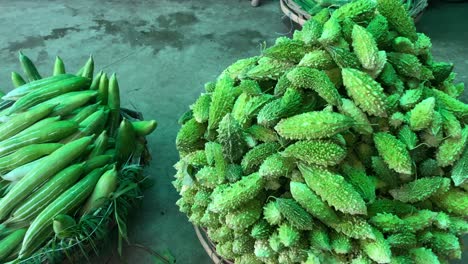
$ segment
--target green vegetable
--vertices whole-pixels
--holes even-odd
[[[0,158],[0,171],[4,172],[9,171],[20,166],[38,159],[46,155],[50,154],[62,146],[64,144],[56,143],[46,143],[44,144],[34,144],[28,145],[19,149],[13,153],[9,155]]]
[[[97,169],[89,174],[72,187],[66,191],[44,209],[32,222],[25,235],[19,255],[19,259],[26,257],[31,254],[31,250],[33,250],[44,241],[40,235],[46,234],[52,231],[52,221],[58,214],[67,214],[74,208],[83,202],[92,192],[94,187],[98,181],[102,174],[102,169]],[[84,139],[89,140],[89,137]]]
[[[31,60],[20,51],[19,54],[19,60],[21,64],[22,68],[26,75],[30,82],[31,81],[38,80],[42,78],[37,69]]]
[[[63,146],[54,152],[41,162],[35,169],[29,173],[14,186],[0,202],[0,219],[5,219],[15,205],[19,204],[22,200],[34,190],[39,184],[43,183],[57,172],[69,165],[74,160],[82,154],[90,143],[92,139],[91,137],[84,137],[84,138],[71,142]]]
[[[33,91],[60,81],[74,77],[74,75],[68,74],[60,74],[60,75],[48,77],[30,82],[22,85],[11,91],[4,96],[3,95],[2,99],[9,100],[17,100],[23,96]],[[13,74],[16,76],[15,79],[19,79],[17,74]],[[18,81],[14,81],[17,82],[18,84]]]
[[[53,220],[53,228],[54,232],[57,237],[62,239],[66,238],[71,234],[72,234],[73,229],[76,225],[76,221],[71,216],[63,214],[62,214],[55,216]]]
[[[66,72],[64,63],[62,59],[58,56],[56,56],[56,60],[55,60],[53,72],[53,76],[56,76],[61,74],[65,74]]]
[[[109,78],[108,93],[107,104],[110,110],[109,123],[109,128],[108,130],[110,135],[114,136],[114,130],[115,132],[118,127],[119,122],[120,124],[120,89],[117,81],[117,77],[115,73]]]
[[[28,131],[28,133],[20,133],[10,138],[0,142],[0,156],[8,154],[22,147],[26,146],[30,144],[35,144],[51,142],[56,142],[62,139],[76,131],[78,126],[74,122],[66,121],[56,121],[46,125],[40,130]]]
[[[287,118],[279,122],[275,129],[278,132],[280,136],[291,139],[313,139],[328,138],[334,135],[350,128],[354,123],[352,119],[346,116],[337,113],[321,111],[322,112],[311,112],[298,115]]]
[[[90,212],[102,206],[104,203],[116,189],[118,182],[118,174],[115,165],[111,169],[105,172],[99,179],[91,195],[81,209],[81,214],[85,214]]]
[[[0,261],[4,261],[17,247],[21,242],[26,232],[26,229],[17,229],[7,236],[1,240],[0,241]]]
[[[11,75],[12,82],[15,88],[17,88],[25,84],[26,84],[26,82],[19,73],[15,72],[12,72]],[[6,95],[2,95],[3,98]]]
[[[299,168],[308,186],[331,206],[340,211],[351,214],[367,214],[367,209],[365,203],[360,196],[349,183],[346,182],[342,176],[333,173],[317,166],[309,166],[301,164],[300,163]]]
[[[135,137],[135,131],[133,127],[129,121],[125,119],[123,119],[117,132],[116,141],[116,152],[117,156],[115,158],[120,164],[124,164],[128,162],[129,159],[135,150],[136,146]]]
[[[30,107],[45,101],[59,95],[78,90],[82,89],[90,84],[90,80],[85,78],[79,77],[73,77],[66,79],[62,80],[59,82],[55,82],[34,90],[18,99],[9,110],[9,114],[24,110]]]
[[[51,104],[45,104],[34,108],[26,112],[17,114],[15,115],[5,123],[0,126],[0,140],[4,140],[10,138],[20,132],[34,123],[42,119],[50,114],[57,105]]]
[[[90,56],[83,68],[81,76],[91,79],[93,78],[94,65],[94,61],[92,56]]]
[[[89,155],[89,158],[95,157],[104,153],[108,146],[109,142],[109,138],[105,129],[96,139],[93,145],[93,149]]]
[[[312,230],[314,226],[313,220],[310,214],[296,202],[292,199],[277,198],[276,201],[278,209],[281,213],[285,219],[287,219],[290,224],[294,227],[300,230]]]
[[[464,91],[464,83],[456,83],[452,62],[439,62],[431,52],[432,44],[429,37],[417,32],[411,17],[415,7],[414,3],[395,0],[318,1],[294,0],[312,16],[291,38],[280,36],[272,46],[263,48],[259,56],[238,60],[221,73],[216,80],[205,84],[204,91],[181,119],[181,128],[175,142],[181,159],[175,165],[177,172],[173,184],[182,197],[176,203],[192,224],[207,229],[207,238],[216,244],[216,252],[224,258],[240,263],[445,263],[461,256],[460,237],[467,232],[468,186],[466,179],[468,131],[466,127],[468,105],[457,99]]]
[[[10,224],[26,222],[28,224],[46,207],[67,189],[74,185],[83,173],[84,172],[84,168],[83,164],[74,164],[60,171],[30,196],[22,202],[14,209],[6,223],[10,223]]]

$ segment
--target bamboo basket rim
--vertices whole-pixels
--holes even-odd
[[[195,225],[192,226],[194,227],[197,237],[205,251],[211,259],[215,264],[234,264],[234,261],[228,260],[218,255],[216,251],[216,246],[214,242],[210,240],[206,232],[206,229],[200,227]]]
[[[287,16],[293,21],[297,23],[302,26],[303,25],[311,18],[310,14],[309,14],[300,8],[294,1],[288,0],[280,0],[280,5],[281,9],[286,16]]]

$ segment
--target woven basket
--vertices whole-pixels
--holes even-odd
[[[311,18],[311,15],[309,14],[293,1],[291,0],[280,0],[280,3],[281,9],[286,16],[287,16],[293,21],[298,24],[302,26],[305,22]]]
[[[302,26],[305,22],[311,18],[311,15],[304,10],[297,4],[292,0],[280,0],[281,9],[286,16],[296,23]],[[428,0],[405,0],[405,2],[410,1],[415,2],[417,1],[410,13],[413,18],[415,22],[419,21],[422,15],[428,4]]]
[[[197,236],[201,244],[208,255],[212,260],[214,264],[234,264],[234,262],[230,260],[227,260],[217,254],[216,250],[216,246],[209,238],[206,232],[206,230],[200,227],[194,225],[194,228]]]

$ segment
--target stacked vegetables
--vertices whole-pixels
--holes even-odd
[[[467,128],[468,105],[456,99],[464,90],[463,83],[454,83],[453,64],[435,61],[431,53],[431,41],[426,35],[416,32],[415,25],[402,4],[396,0],[359,0],[343,6],[332,14],[321,12],[305,24],[301,31],[296,31],[292,39],[281,37],[260,56],[239,60],[225,70],[216,81],[205,84],[206,93],[201,95],[181,119],[182,126],[176,140],[181,159],[175,166],[177,172],[174,185],[181,195],[178,205],[193,224],[206,228],[209,238],[217,244],[216,253],[237,263],[442,263],[461,256],[460,237],[468,232],[468,173]]]
[[[156,128],[156,121],[137,121],[125,112],[121,113],[119,87],[115,73],[109,78],[101,71],[93,78],[94,65],[92,56],[76,75],[65,73],[65,67],[60,57],[56,60],[53,77],[42,78],[29,58],[20,53],[20,62],[26,74],[27,81],[17,73],[12,73],[12,81],[16,88],[3,96],[1,104],[0,147],[1,196],[0,205],[1,236],[0,241],[0,262],[17,259],[24,261],[33,260],[54,262],[54,258],[61,253],[85,249],[90,250],[94,239],[103,239],[111,222],[116,221],[120,229],[124,229],[126,212],[132,199],[139,191],[137,181],[141,180],[141,160],[145,152],[145,137]]]
[[[302,10],[306,11],[309,15],[314,15],[324,9],[329,8],[336,9],[352,1],[353,0],[291,0],[299,5]],[[401,0],[407,10],[414,19],[423,12],[422,11],[427,7],[427,0]]]

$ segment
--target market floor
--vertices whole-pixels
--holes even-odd
[[[147,139],[154,159],[146,173],[154,182],[154,186],[146,192],[142,206],[132,214],[128,230],[130,243],[146,246],[159,253],[169,250],[180,264],[210,263],[208,256],[200,245],[191,225],[175,205],[178,196],[171,183],[174,172],[172,165],[179,159],[174,144],[178,128],[177,119],[194,101],[203,90],[203,83],[214,79],[227,66],[237,59],[259,54],[264,43],[271,45],[278,36],[290,33],[290,23],[284,20],[277,1],[265,0],[261,7],[252,8],[248,0],[214,0],[194,1],[188,0],[130,1],[126,0],[102,1],[87,0],[79,1],[55,0],[43,1],[24,0],[14,1],[0,0],[0,77],[1,90],[10,90],[9,71],[20,71],[16,54],[21,49],[38,64],[41,73],[50,75],[55,55],[61,55],[69,71],[74,72],[86,61],[88,54],[93,54],[97,69],[118,73],[121,89],[123,106],[141,111],[147,119],[156,119],[159,124],[157,131]],[[468,84],[468,30],[468,3],[455,4],[432,2],[433,7],[426,11],[417,28],[432,38],[435,58],[456,63],[457,79]],[[156,263],[154,257],[137,247],[125,247],[123,259],[129,263]],[[120,263],[114,250],[107,256],[101,256],[95,263]],[[468,102],[468,93],[464,93],[464,100]]]

